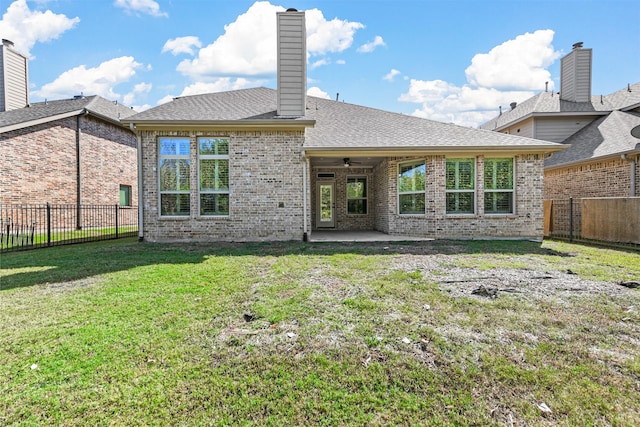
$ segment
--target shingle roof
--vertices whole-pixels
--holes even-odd
[[[176,98],[172,101],[139,113],[127,119],[127,121],[139,122],[148,121],[181,121],[196,122],[238,120],[249,120],[274,119],[276,115],[276,103],[275,90],[264,88],[248,89],[180,97]]]
[[[24,108],[0,112],[0,132],[10,129],[14,129],[28,126],[35,122],[45,122],[49,119],[54,119],[59,116],[79,114],[85,111],[117,123],[120,119],[128,117],[136,113],[134,110],[124,106],[107,100],[99,96],[95,95],[93,96],[62,100],[34,103],[29,106]]]
[[[640,82],[629,86],[629,87],[605,96],[598,95],[591,97],[591,102],[579,102],[561,101],[558,93],[548,92],[543,92],[528,99],[517,105],[515,109],[504,112],[481,125],[480,128],[490,130],[499,129],[511,123],[517,122],[530,115],[563,114],[573,113],[602,115],[612,111],[624,109],[631,106],[640,104]]]
[[[545,161],[545,167],[552,167],[581,162],[614,155],[620,155],[621,153],[640,152],[640,140],[631,136],[630,129],[640,124],[640,114],[627,112],[613,111],[608,115],[594,121],[564,141],[565,144],[572,144],[569,148],[554,154],[551,158]]]
[[[391,150],[400,148],[413,149],[435,149],[439,148],[476,149],[486,148],[495,149],[539,149],[553,151],[561,146],[554,143],[458,126],[336,101],[307,96],[307,116],[297,119],[278,119],[276,115],[277,92],[266,87],[233,91],[181,97],[171,102],[137,114],[122,121],[126,123],[132,122],[137,125],[148,124],[161,124],[188,122],[193,124],[220,121],[256,121],[263,120],[271,122],[281,120],[285,123],[306,120],[315,120],[315,125],[307,129],[304,146],[306,150],[359,150],[370,149]]]

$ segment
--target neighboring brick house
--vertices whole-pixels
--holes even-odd
[[[636,196],[640,187],[640,144],[631,135],[631,129],[640,124],[640,83],[630,84],[625,88],[609,95],[591,96],[591,70],[592,50],[583,48],[581,43],[576,43],[572,51],[561,60],[561,85],[559,93],[545,91],[519,104],[512,103],[512,109],[483,124],[481,128],[509,134],[515,134],[537,139],[564,143],[568,148],[545,159],[544,199],[557,199],[595,197],[625,197]]]
[[[440,238],[543,238],[543,157],[562,148],[559,144],[452,125],[325,99],[306,97],[306,49],[304,13],[291,10],[277,14],[278,30],[278,90],[260,88],[182,97],[123,120],[135,127],[139,140],[142,181],[140,208],[144,210],[140,227],[141,237],[151,241],[188,240],[217,241],[299,240],[309,238],[313,230],[376,230],[395,235]]]
[[[19,85],[17,89],[3,82],[12,80],[5,78],[0,86],[0,98],[8,100],[0,103],[0,189],[0,205],[53,203],[58,204],[110,204],[137,205],[137,151],[135,134],[119,120],[136,113],[131,109],[97,96],[78,96],[73,99],[52,101],[28,104],[28,96],[23,93],[27,85]],[[10,43],[5,40],[2,45],[3,59],[16,59],[16,54]],[[5,74],[13,71],[5,65],[2,69]],[[23,69],[14,74],[26,76]]]

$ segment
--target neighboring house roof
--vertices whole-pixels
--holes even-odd
[[[133,115],[137,112],[129,108],[95,95],[87,97],[78,97],[73,99],[50,101],[34,103],[27,107],[23,108],[0,112],[0,133],[6,132],[77,115],[87,113],[121,126],[120,120]]]
[[[545,168],[557,167],[613,156],[624,154],[640,153],[640,141],[632,136],[630,129],[640,125],[640,114],[620,111],[614,111],[605,117],[599,118],[568,138],[563,142],[571,145],[568,149],[558,152],[545,161]]]
[[[562,116],[593,115],[603,115],[615,110],[622,110],[634,108],[640,105],[640,82],[629,86],[624,89],[605,96],[599,95],[591,97],[591,102],[573,102],[560,100],[560,94],[552,92],[543,92],[530,98],[519,104],[514,109],[504,112],[481,125],[480,129],[495,130],[500,130],[510,125],[535,116]]]
[[[464,127],[346,103],[308,96],[306,116],[295,119],[285,119],[276,117],[277,94],[274,89],[258,88],[181,97],[173,101],[124,119],[123,123],[133,123],[139,128],[169,128],[179,126],[193,126],[232,125],[257,126],[261,125],[278,126],[294,125],[307,127],[304,148],[308,152],[364,151],[369,150],[390,155],[402,155],[402,151],[500,150],[505,151],[554,151],[565,148],[560,144]]]
[[[621,110],[625,111],[640,107],[640,82],[630,85],[625,88],[613,93],[607,96],[608,100],[612,105],[614,110]]]

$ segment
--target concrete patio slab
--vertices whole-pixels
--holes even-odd
[[[325,230],[321,231],[313,231],[310,235],[309,242],[375,242],[398,241],[429,241],[434,240],[433,238],[391,235],[377,231],[354,231]]]

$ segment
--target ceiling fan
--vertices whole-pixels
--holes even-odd
[[[351,165],[360,164],[360,162],[355,162],[350,160],[350,158],[345,158],[344,157],[343,162],[344,167],[350,167]]]

